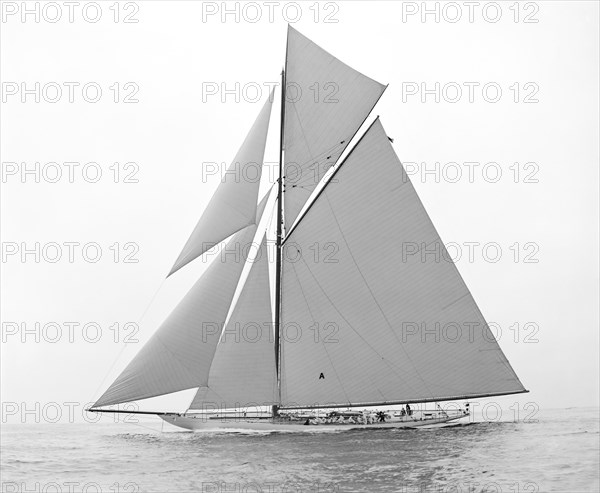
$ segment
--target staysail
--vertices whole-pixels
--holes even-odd
[[[282,306],[282,407],[294,407],[443,400],[521,392],[524,388],[502,352],[428,216],[388,139],[378,118],[336,171],[335,180],[328,183],[289,235],[284,246]]]
[[[285,132],[285,220],[286,228],[290,227],[327,170],[334,165],[385,90],[385,86],[353,69],[330,54],[290,26],[288,30],[288,44],[286,62]]]
[[[233,253],[221,254],[217,255],[200,279],[195,284],[120,375],[92,407],[100,407],[158,396],[207,384],[210,369],[215,351],[246,260],[245,256],[253,250],[246,247],[252,243],[257,227],[250,226],[235,234],[227,243],[226,250]]]
[[[269,97],[217,189],[168,275],[172,274],[234,233],[249,225],[254,224],[256,216],[256,207],[263,164],[264,153],[273,98],[273,91]]]
[[[267,256],[266,237],[255,259],[234,309],[222,333],[211,368],[207,386],[200,387],[190,407],[191,409],[204,410],[224,408],[244,408],[252,406],[268,406],[277,403],[277,382],[275,365],[274,338],[269,281],[269,266]]]

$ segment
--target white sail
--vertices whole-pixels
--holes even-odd
[[[291,226],[309,197],[329,167],[333,166],[385,90],[385,86],[367,77],[340,61],[290,26],[288,30],[288,41],[286,71],[285,136],[285,168],[286,190],[284,207],[286,228]]]
[[[335,173],[335,181],[329,183],[293,229],[284,246],[282,302],[282,406],[288,407],[438,400],[521,392],[524,388],[499,347],[455,265],[450,261],[444,246],[393,149],[380,123],[377,119]]]
[[[257,226],[251,226],[235,234],[227,243],[226,248],[229,253],[217,255],[205,272],[115,381],[93,406],[99,407],[148,398],[196,387],[207,384],[209,373],[213,358],[241,273],[246,261],[245,255],[252,250],[245,247],[253,242]]]
[[[269,97],[230,166],[168,275],[172,274],[232,234],[247,226],[255,223],[257,214],[256,207],[263,164],[264,153],[273,98],[273,91]]]
[[[223,331],[211,368],[207,386],[199,388],[190,408],[203,410],[273,405],[277,402],[277,382],[275,364],[274,336],[270,294],[266,239],[264,239],[234,309]]]

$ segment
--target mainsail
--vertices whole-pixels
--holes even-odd
[[[335,180],[328,183],[287,238],[284,248],[282,307],[282,407],[316,407],[451,399],[519,392],[525,390],[490,332],[472,296],[447,252],[390,143],[378,118],[334,174]]]
[[[289,26],[286,63],[285,134],[285,226],[290,227],[327,170],[334,165],[385,90],[385,86],[353,69],[327,52],[293,28]]]
[[[228,169],[217,189],[168,275],[169,276],[234,233],[247,226],[254,224],[256,216],[256,207],[263,164],[264,153],[273,98],[273,91],[264,105],[249,133]]]

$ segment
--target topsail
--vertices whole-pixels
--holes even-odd
[[[348,66],[291,27],[289,27],[286,72],[285,122],[285,213],[286,228],[291,226],[308,199],[328,169],[334,165],[385,90],[385,86]]]

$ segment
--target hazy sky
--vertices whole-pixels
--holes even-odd
[[[69,402],[82,404],[96,399],[152,332],[205,266],[198,262],[175,279],[163,281],[220,178],[203,176],[202,162],[228,163],[234,155],[269,92],[266,84],[259,102],[251,102],[257,86],[278,81],[284,58],[287,19],[307,36],[356,69],[389,86],[373,113],[380,118],[443,240],[458,257],[458,267],[488,321],[500,328],[499,343],[530,394],[505,398],[502,404],[536,402],[542,407],[598,405],[598,169],[598,2],[530,2],[511,9],[511,1],[496,7],[484,1],[470,13],[464,2],[427,4],[434,12],[422,17],[422,2],[282,2],[270,12],[268,3],[239,4],[239,15],[221,16],[222,2],[175,2],[148,1],[110,8],[113,2],[101,3],[101,19],[93,7],[77,8],[70,23],[68,8],[60,1],[61,19],[53,6],[22,18],[21,2],[4,2],[1,28],[2,116],[2,401],[30,406]],[[278,107],[275,103],[265,161],[278,159]],[[126,323],[141,321],[137,342],[123,345],[122,339],[131,333]],[[22,247],[33,249],[40,243],[39,262],[32,253],[21,259]],[[221,84],[234,91],[239,82],[240,100],[232,92],[222,101]],[[216,95],[202,94],[208,82],[220,90]],[[39,102],[35,102],[35,83],[40,83]],[[63,258],[53,263],[57,248],[58,243]],[[41,180],[35,183],[36,161]],[[68,261],[71,241],[74,261]],[[100,248],[102,257],[90,262]]]

